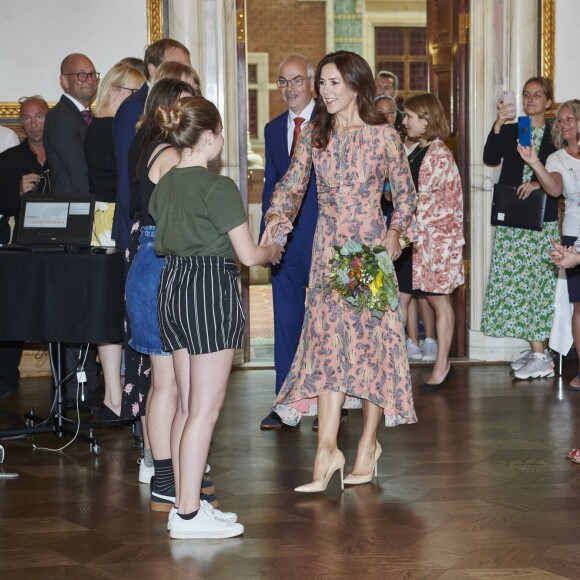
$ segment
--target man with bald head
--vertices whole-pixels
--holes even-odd
[[[271,268],[274,315],[274,360],[276,376],[275,392],[278,393],[288,372],[299,342],[305,310],[305,299],[311,261],[312,247],[318,209],[315,178],[312,174],[298,214],[293,224],[293,230],[289,235],[281,263]],[[296,139],[314,115],[314,101],[312,96],[314,88],[314,70],[304,56],[296,54],[288,57],[280,64],[277,82],[281,98],[289,109],[265,125],[265,181],[262,197],[263,216],[270,206],[270,200],[275,187],[289,168]],[[280,417],[272,411],[259,425],[262,430],[278,429],[282,427]],[[262,220],[262,234],[265,227]]]
[[[9,217],[13,216],[17,224],[22,194],[30,192],[50,193],[50,178],[43,143],[43,131],[48,108],[46,101],[40,95],[21,99],[19,119],[26,136],[23,142],[7,150],[0,154],[0,244],[7,244],[10,239]],[[0,399],[9,396],[17,391],[20,376],[19,365],[22,354],[23,343],[19,341],[12,342],[0,342]]]
[[[9,217],[14,216],[17,223],[20,206],[21,194],[31,192],[50,193],[50,176],[43,143],[43,132],[47,113],[49,109],[45,100],[38,95],[21,100],[19,119],[26,135],[24,141],[15,147],[8,149],[0,155],[0,244],[8,244],[10,237],[10,230],[8,224]]]
[[[84,141],[87,129],[92,119],[89,107],[97,92],[99,77],[91,60],[83,54],[74,53],[67,56],[61,63],[60,76],[60,83],[64,93],[55,107],[48,112],[44,132],[44,145],[51,171],[53,194],[82,195],[89,193],[88,171],[84,151]]]
[[[87,162],[85,156],[84,142],[88,126],[93,121],[89,107],[96,95],[100,76],[91,60],[83,54],[73,53],[65,57],[60,66],[60,83],[64,93],[58,103],[48,112],[45,124],[43,141],[50,170],[52,194],[77,196],[90,194]],[[96,346],[91,345],[83,366],[78,363],[82,350],[78,345],[65,345],[65,374],[71,377],[65,384],[65,399],[75,401],[77,393],[77,376],[82,366],[86,376],[85,395],[85,402],[94,407],[98,404],[97,392],[100,388],[99,370],[96,361]]]

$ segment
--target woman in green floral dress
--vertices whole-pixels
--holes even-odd
[[[484,334],[497,337],[514,337],[530,341],[531,352],[511,364],[518,378],[537,378],[553,376],[553,363],[546,350],[553,318],[557,270],[547,253],[551,248],[550,239],[559,239],[557,199],[547,196],[543,230],[537,231],[501,226],[496,227],[491,267],[483,311],[481,329]],[[517,195],[523,199],[540,186],[531,165],[525,164],[517,151],[517,123],[505,124],[511,114],[500,99],[497,106],[498,115],[485,145],[483,159],[487,165],[498,166],[503,160],[499,183],[517,186]],[[551,80],[543,77],[533,77],[525,83],[522,95],[524,113],[531,117],[533,146],[542,164],[555,150],[545,116],[553,101],[553,89]]]

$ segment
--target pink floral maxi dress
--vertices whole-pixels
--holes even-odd
[[[287,217],[292,221],[297,214],[313,165],[316,173],[319,210],[314,242],[305,316],[299,346],[288,374],[274,405],[274,409],[286,424],[296,425],[302,415],[312,415],[317,413],[317,396],[325,391],[344,392],[347,396],[345,408],[360,407],[363,398],[383,408],[387,427],[416,422],[403,323],[400,307],[395,311],[387,310],[380,319],[371,316],[370,311],[356,312],[335,292],[327,290],[326,281],[335,245],[340,245],[349,239],[357,240],[371,247],[382,243],[386,235],[386,223],[379,206],[385,180],[389,178],[393,194],[394,211],[391,224],[396,224],[406,231],[410,228],[416,207],[416,195],[406,157],[398,133],[388,125],[364,126],[351,133],[343,134],[333,131],[326,150],[314,149],[311,144],[312,124],[301,133],[289,170],[276,187],[266,219],[273,214]],[[292,226],[286,226],[286,234]]]

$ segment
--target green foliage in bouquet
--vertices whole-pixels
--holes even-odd
[[[330,260],[331,268],[327,281],[328,287],[336,292],[350,305],[358,311],[369,310],[373,316],[380,318],[387,309],[396,310],[399,304],[399,295],[393,263],[382,246],[369,247],[354,240],[347,240],[343,245],[334,247],[336,252]]]

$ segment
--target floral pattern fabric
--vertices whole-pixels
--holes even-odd
[[[333,131],[326,150],[314,149],[311,143],[312,130],[310,125],[301,133],[290,168],[272,195],[271,206],[265,217],[266,221],[274,214],[292,219],[296,216],[313,165],[317,181],[319,210],[314,242],[305,317],[299,346],[289,372],[273,408],[287,424],[297,424],[302,414],[312,415],[317,413],[317,397],[325,391],[344,392],[347,396],[345,407],[358,407],[364,398],[383,408],[387,426],[416,422],[401,310],[388,311],[379,319],[372,317],[369,311],[357,312],[335,292],[328,290],[326,282],[335,245],[342,245],[347,239],[357,240],[371,247],[383,243],[387,229],[380,205],[384,181],[389,178],[393,194],[394,212],[391,222],[413,237],[411,229],[416,205],[416,195],[409,168],[397,131],[386,125],[364,126],[352,133],[342,134]]]
[[[501,226],[496,228],[492,258],[491,271],[484,304],[481,329],[484,334],[496,337],[511,337],[524,339],[528,341],[546,341],[550,334],[554,313],[554,300],[557,278],[557,269],[547,253],[551,246],[550,239],[559,239],[558,222],[548,222],[543,225],[542,231],[527,230]]]
[[[559,230],[558,221],[544,223],[542,231],[536,231],[500,226],[496,226],[490,273],[482,315],[481,329],[484,334],[496,337],[511,337],[524,339],[528,341],[546,341],[550,335],[554,313],[554,299],[558,272],[547,253],[551,246],[551,239],[559,240]],[[537,154],[543,139],[545,127],[532,128],[532,143]],[[529,182],[534,174],[529,166],[525,164],[522,178],[522,182]]]
[[[413,288],[440,294],[451,294],[456,287],[462,284],[464,280],[462,247],[465,243],[463,231],[463,196],[461,180],[457,166],[451,152],[440,139],[431,143],[421,164],[418,183],[417,230],[418,238],[413,247]]]
[[[122,418],[134,418],[144,416],[147,396],[151,383],[151,366],[149,356],[138,352],[128,345],[132,335],[129,318],[126,307],[124,302],[124,384],[123,388],[121,414]],[[139,222],[135,222],[132,228],[125,253],[125,260],[126,264],[125,275],[127,275],[139,246],[139,240],[141,229]]]

